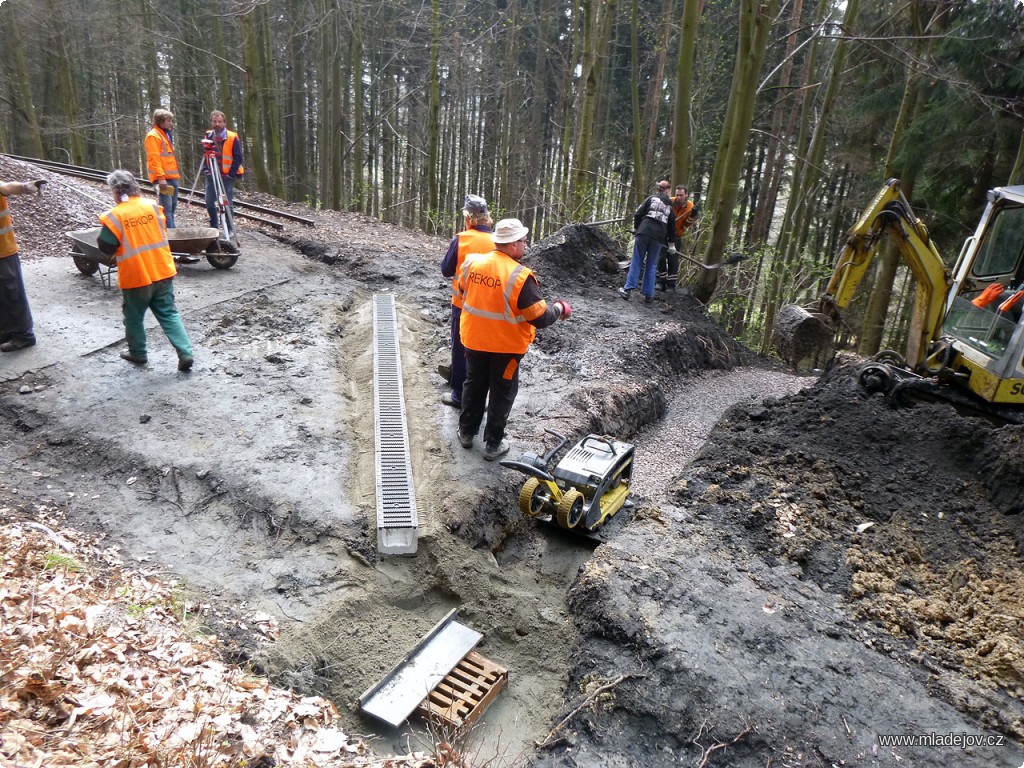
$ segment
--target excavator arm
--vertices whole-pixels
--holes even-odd
[[[805,357],[828,344],[841,318],[841,310],[848,307],[885,238],[891,238],[914,278],[917,287],[914,312],[908,342],[906,360],[913,368],[923,363],[930,343],[940,336],[945,303],[951,282],[951,275],[930,239],[926,227],[916,216],[901,190],[899,179],[891,179],[884,184],[849,231],[846,243],[824,292],[814,305],[806,307],[789,306],[780,311],[775,330],[776,348],[795,365],[794,355]]]

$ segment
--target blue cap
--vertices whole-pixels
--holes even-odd
[[[466,214],[484,214],[488,212],[486,200],[482,197],[475,195],[467,194],[465,198],[463,209]]]

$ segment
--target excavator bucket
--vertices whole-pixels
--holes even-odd
[[[798,305],[785,305],[779,311],[776,317],[772,338],[773,344],[780,357],[795,369],[800,361],[813,356],[828,348],[832,342],[835,330],[825,314],[810,311]]]

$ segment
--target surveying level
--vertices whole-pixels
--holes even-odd
[[[216,227],[219,232],[219,239],[237,248],[237,242],[233,222],[233,215],[231,203],[227,195],[218,161],[215,140],[204,138],[200,140],[203,150],[203,157],[192,190],[193,195],[204,168],[208,173],[213,185],[215,199],[216,219]]]

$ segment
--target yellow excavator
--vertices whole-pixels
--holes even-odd
[[[858,381],[869,390],[881,392],[901,403],[911,399],[942,399],[1007,422],[1024,423],[1024,323],[1019,322],[1024,304],[1024,186],[993,188],[975,233],[966,240],[953,267],[947,267],[900,188],[899,179],[888,180],[854,224],[823,295],[811,306],[788,305],[780,310],[773,334],[775,345],[784,358],[806,357],[828,345],[883,239],[891,237],[916,282],[915,301],[905,356],[883,350],[861,369]]]

